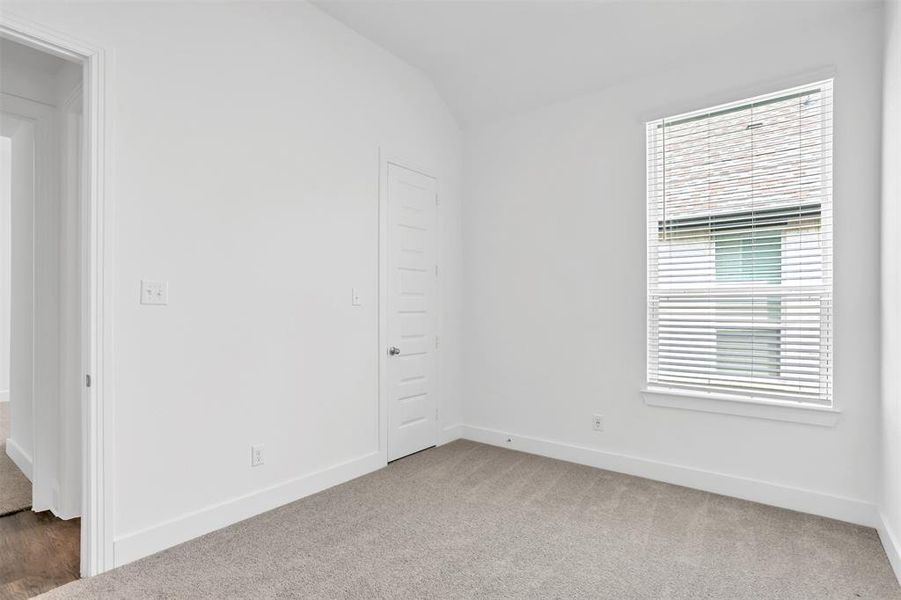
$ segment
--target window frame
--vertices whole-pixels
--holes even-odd
[[[746,394],[732,394],[727,390],[688,389],[651,383],[650,368],[652,357],[651,317],[650,313],[652,292],[650,276],[652,268],[649,239],[646,269],[646,356],[647,360],[645,378],[641,393],[647,405],[686,409],[830,426],[835,425],[841,412],[835,400],[834,341],[835,333],[834,300],[834,228],[828,234],[827,258],[828,266],[824,266],[824,284],[828,289],[828,305],[824,310],[829,321],[828,329],[821,325],[820,332],[827,332],[830,339],[829,345],[820,361],[829,365],[831,378],[829,382],[828,402],[817,402]],[[757,104],[761,99],[770,100],[806,88],[828,85],[831,105],[823,116],[829,120],[829,136],[825,146],[829,180],[825,185],[827,195],[822,208],[829,211],[828,227],[833,227],[834,219],[833,175],[835,165],[833,147],[835,111],[834,107],[835,87],[834,74],[830,73],[806,78],[786,86],[773,86],[768,89],[744,95],[742,99],[716,104],[709,104],[709,108],[688,111],[646,120],[646,128],[654,123],[696,118],[705,114],[710,115],[722,110],[737,110]],[[651,215],[655,208],[651,182],[656,175],[656,165],[651,162],[650,137],[646,142],[646,226],[651,227]],[[740,259],[737,264],[726,266],[741,273],[742,265]],[[784,266],[784,242],[779,257],[780,265]],[[714,269],[720,267],[714,258]],[[772,235],[761,231],[760,236]],[[652,340],[658,344],[659,335]],[[736,282],[742,282],[740,273]],[[659,287],[654,290],[659,295]]]

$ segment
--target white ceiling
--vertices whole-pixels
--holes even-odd
[[[50,76],[55,75],[68,62],[60,58],[4,38],[0,38],[0,70],[11,68],[15,64],[20,70],[33,71]]]
[[[881,2],[864,0],[824,1],[763,1],[725,0],[704,2],[675,0],[591,1],[552,0],[534,1],[488,0],[474,1],[432,0],[313,0],[318,7],[428,75],[463,127],[572,97],[723,50],[726,46],[757,43],[771,35],[843,16],[848,11],[878,7]]]

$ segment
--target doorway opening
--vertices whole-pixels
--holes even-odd
[[[115,567],[112,530],[112,450],[113,430],[111,364],[112,329],[107,307],[111,306],[112,229],[108,148],[109,121],[107,117],[109,68],[103,50],[6,13],[0,23],[0,137],[0,155],[6,167],[0,166],[0,187],[9,198],[8,228],[0,227],[0,247],[7,251],[0,255],[0,280],[9,282],[8,302],[0,301],[0,340],[0,372],[7,371],[6,411],[10,434],[3,433],[3,457],[10,457],[8,438],[26,451],[12,461],[16,470],[30,482],[30,506],[11,515],[20,519],[40,517],[80,529],[70,547],[75,576],[91,576]],[[7,550],[16,544],[14,521],[0,517],[0,543],[5,557],[0,566],[0,590],[10,596],[27,578],[4,588],[13,571]]]
[[[83,82],[81,65],[7,39],[0,39],[0,185],[0,371],[0,386],[5,400],[0,405],[0,430],[5,452],[0,458],[0,527],[5,556],[0,572],[0,582],[7,597],[31,597],[80,576],[82,481],[82,360],[81,191]]]

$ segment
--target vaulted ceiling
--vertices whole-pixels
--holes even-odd
[[[731,0],[709,1],[670,0],[594,1],[545,0],[541,1],[365,0],[314,0],[317,6],[408,63],[422,70],[434,83],[463,127],[563,100],[686,61],[698,60],[734,45],[764,43],[767,37],[843,16],[851,11],[871,9],[881,3],[867,0],[827,1],[806,0],[760,1]]]

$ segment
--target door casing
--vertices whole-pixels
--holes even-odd
[[[82,389],[82,481],[81,576],[92,576],[115,567],[113,528],[114,524],[114,470],[113,457],[114,425],[113,336],[112,317],[114,216],[112,194],[112,178],[111,119],[107,107],[112,105],[111,71],[106,51],[100,46],[87,43],[18,16],[7,9],[0,11],[0,36],[47,53],[81,64],[84,90],[83,160],[80,201],[81,229],[82,344],[81,363],[85,380]]]

